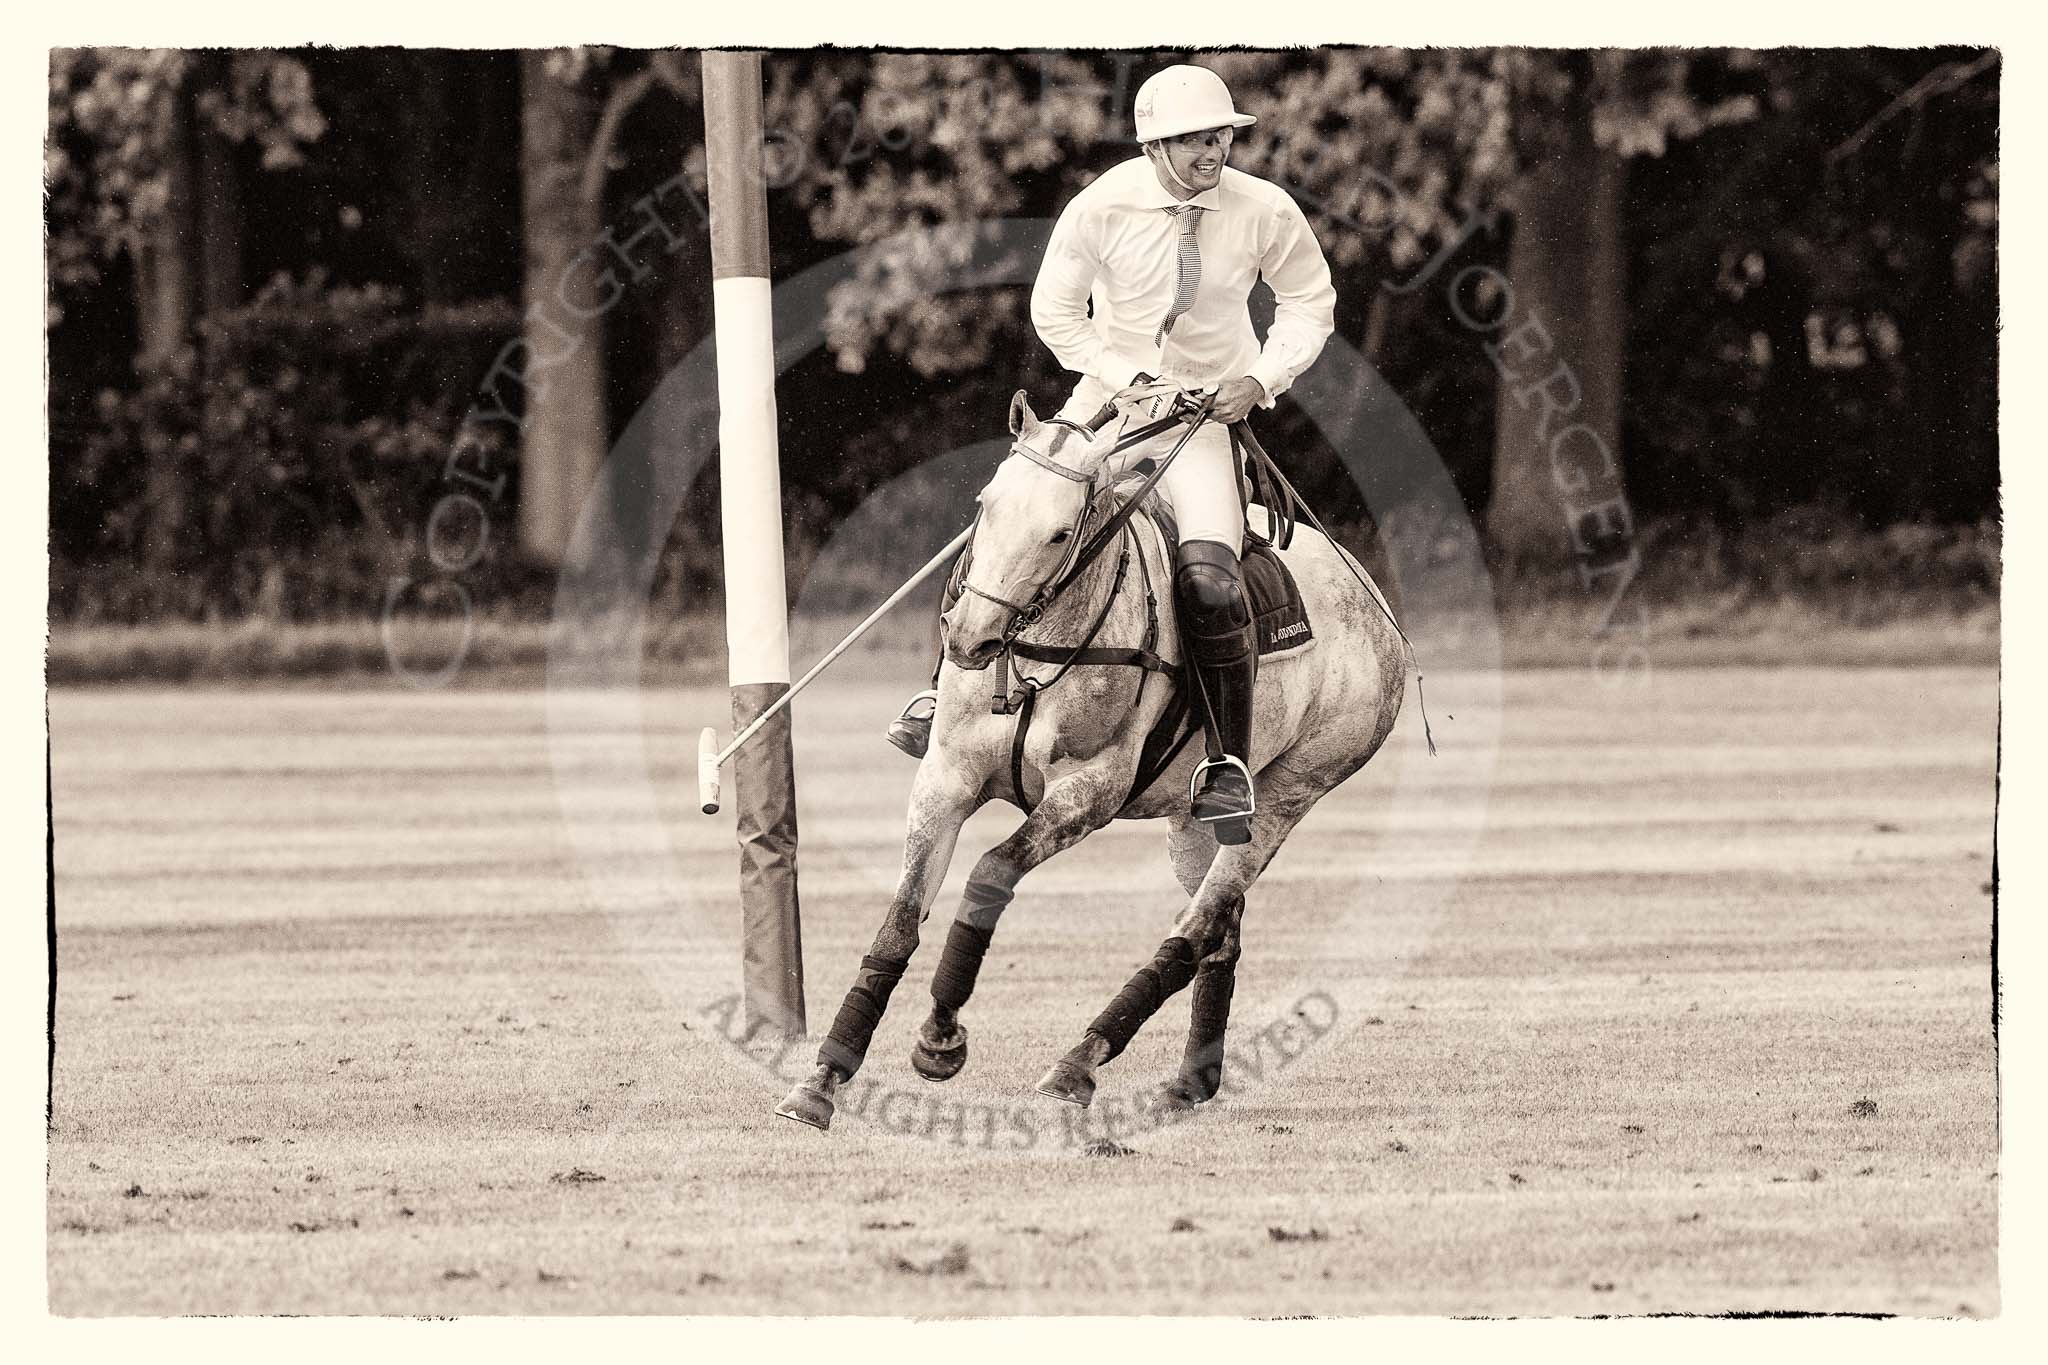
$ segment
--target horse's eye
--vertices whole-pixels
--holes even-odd
[[[1067,529],[1063,529],[1051,538],[1050,544],[1057,545],[1067,542],[1072,532]]]

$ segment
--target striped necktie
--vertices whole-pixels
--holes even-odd
[[[1177,248],[1178,272],[1174,295],[1168,312],[1155,334],[1154,345],[1160,345],[1178,318],[1187,312],[1192,305],[1200,282],[1201,264],[1196,233],[1202,206],[1183,204],[1164,208],[1164,212],[1179,221]]]

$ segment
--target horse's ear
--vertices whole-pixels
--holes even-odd
[[[1030,406],[1027,391],[1020,389],[1013,395],[1009,412],[1009,428],[1014,436],[1025,437],[1040,424]]]

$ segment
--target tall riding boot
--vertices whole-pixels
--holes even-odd
[[[1205,733],[1206,761],[1197,768],[1190,794],[1192,816],[1211,827],[1220,844],[1243,844],[1250,839],[1249,820],[1256,807],[1249,763],[1256,656],[1251,613],[1237,556],[1225,544],[1197,539],[1183,544],[1178,551],[1175,589]]]

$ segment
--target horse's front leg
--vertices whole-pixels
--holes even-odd
[[[1107,765],[1073,772],[1050,784],[1041,802],[1010,837],[983,855],[970,876],[932,983],[933,1005],[913,1047],[912,1066],[925,1079],[941,1083],[957,1075],[966,1063],[967,1033],[957,1016],[969,1000],[998,920],[1014,896],[1016,885],[1027,872],[1111,821],[1127,793],[1128,775],[1107,771]]]
[[[911,796],[902,874],[884,920],[820,1049],[813,1075],[797,1084],[774,1112],[824,1130],[830,1126],[836,1088],[858,1072],[877,1026],[919,940],[919,927],[950,865],[961,826],[981,801],[974,788],[950,774],[935,754],[921,768]]]

